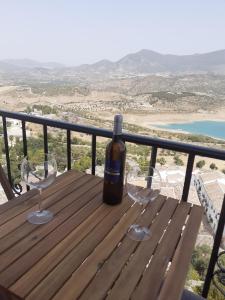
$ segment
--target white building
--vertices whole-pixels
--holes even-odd
[[[199,199],[205,210],[206,215],[209,223],[212,229],[214,234],[215,234],[217,227],[219,218],[224,195],[225,193],[225,175],[218,171],[210,171],[212,172],[201,173],[196,175],[194,183],[196,187],[198,193]],[[225,229],[224,231],[224,237],[225,235]]]
[[[167,168],[161,167],[157,167],[160,173],[163,182],[162,186],[162,190],[161,193],[166,196],[181,200],[182,196],[185,177],[186,169],[183,167],[173,167]],[[188,199],[189,202],[199,205],[199,201],[195,186],[194,187],[193,180],[191,182]]]

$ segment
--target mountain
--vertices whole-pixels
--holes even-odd
[[[0,61],[0,70],[2,69],[19,71],[20,70],[24,70],[38,68],[42,68],[51,69],[61,68],[65,67],[61,64],[54,62],[49,62],[43,63],[45,62],[39,62],[34,60],[28,59],[7,59]]]
[[[163,64],[163,55],[159,53],[149,50],[145,50],[145,49],[135,53],[129,54],[124,57],[117,62],[116,61],[117,67],[120,71],[121,71],[125,70],[130,72],[143,73],[147,73],[162,72],[167,71],[167,70]]]
[[[116,63],[119,70],[137,73],[150,73],[167,72],[171,73],[184,72],[196,73],[201,72],[225,72],[225,50],[222,50],[203,54],[185,55],[180,55],[162,54],[149,50],[142,50],[138,52],[133,54],[129,54],[121,59]]]
[[[108,60],[102,60],[93,64],[85,64],[74,67],[64,67],[63,65],[53,62],[44,63],[28,59],[9,59],[0,61],[0,73],[21,73],[29,75],[31,74],[34,79],[36,72],[39,79],[42,74],[48,74],[49,77],[53,75],[57,78],[60,78],[74,76],[78,77],[83,76],[87,77],[95,75],[101,76],[116,75],[128,75],[132,74],[136,75],[141,74],[154,74],[158,73],[175,74],[191,73],[195,74],[200,73],[212,73],[225,74],[225,50],[220,50],[208,53],[201,54],[185,55],[162,54],[150,50],[144,49],[138,52],[129,54],[115,62]]]
[[[221,73],[225,74],[225,50],[221,50],[203,54],[183,55],[162,54],[149,50],[144,49],[136,53],[129,54],[114,63],[108,60],[103,60],[91,65],[83,65],[74,68],[74,71],[85,73],[90,72],[94,72],[98,73],[102,71],[106,73],[114,73],[125,74],[129,73],[138,74],[171,73],[205,73],[210,72]]]

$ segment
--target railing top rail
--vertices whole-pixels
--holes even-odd
[[[216,149],[198,145],[189,144],[181,142],[173,141],[154,137],[132,134],[124,133],[123,136],[124,140],[128,142],[144,145],[156,147],[175,151],[206,157],[223,160],[225,160],[225,150]],[[92,126],[80,125],[67,122],[40,117],[22,113],[11,112],[3,110],[0,110],[0,116],[19,120],[57,128],[79,132],[94,135],[108,138],[112,138],[112,131],[105,129]]]

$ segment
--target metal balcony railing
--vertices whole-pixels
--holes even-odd
[[[48,128],[51,127],[66,130],[67,136],[67,166],[68,170],[71,169],[71,132],[76,132],[88,134],[92,136],[91,150],[92,154],[92,161],[91,170],[93,175],[95,175],[96,159],[96,137],[112,138],[112,131],[104,129],[88,126],[80,125],[44,118],[22,113],[17,113],[1,110],[0,111],[0,115],[2,118],[4,143],[7,167],[8,177],[11,184],[13,186],[11,173],[9,149],[7,127],[7,118],[20,120],[22,125],[23,155],[27,156],[28,150],[26,132],[26,122],[42,125],[43,129],[43,147],[44,153],[48,153]],[[165,149],[187,154],[188,156],[185,178],[182,195],[182,201],[187,201],[191,180],[195,157],[199,156],[222,160],[225,160],[225,151],[201,146],[157,138],[125,133],[123,136],[124,141],[136,144],[149,146],[151,149],[151,153],[150,166],[155,167],[158,149]],[[205,280],[205,284],[203,290],[203,296],[206,297],[208,293],[218,255],[219,246],[221,241],[225,220],[225,203],[221,211],[221,212],[210,261],[208,272]]]

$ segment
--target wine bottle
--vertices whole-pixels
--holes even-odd
[[[113,136],[112,141],[108,144],[106,148],[105,161],[104,180],[103,191],[103,202],[108,204],[113,205],[119,204],[122,200],[123,194],[124,172],[126,152],[125,144],[122,139],[122,115],[115,115],[114,120],[114,125]]]

